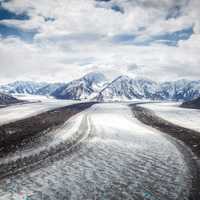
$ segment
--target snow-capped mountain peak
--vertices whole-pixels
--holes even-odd
[[[107,82],[107,81],[104,75],[100,73],[94,72],[95,73],[91,73],[87,74],[81,78],[70,82],[59,88],[54,92],[52,94],[54,97],[64,99],[84,99],[91,98],[97,94]]]
[[[99,72],[91,72],[89,73],[84,76],[83,75],[83,79],[84,79],[90,82],[96,82],[96,83],[105,81],[106,79],[105,75]]]
[[[104,101],[109,101],[113,100],[117,101],[126,100],[140,99],[147,98],[147,99],[152,97],[152,93],[154,93],[158,86],[157,85],[155,82],[143,79],[134,79],[127,76],[121,75],[123,76],[120,76],[115,79],[102,90],[100,92],[98,96],[97,95],[97,100]]]

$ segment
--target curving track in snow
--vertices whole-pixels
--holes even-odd
[[[22,172],[17,175],[1,180],[0,185],[0,199],[21,199],[30,196],[31,200],[46,199],[72,199],[77,200],[88,199],[129,199],[142,200],[146,199],[155,200],[187,200],[191,187],[191,174],[190,169],[185,160],[184,156],[178,149],[175,142],[172,142],[162,134],[141,124],[133,115],[129,107],[124,104],[96,104],[86,111],[74,116],[72,122],[74,122],[81,118],[82,123],[77,124],[69,122],[57,131],[56,135],[59,140],[52,140],[60,142],[66,141],[80,133],[84,133],[82,137],[78,139],[75,145],[79,144],[79,148],[75,149],[69,153],[69,149],[65,149],[60,158],[36,170]]]

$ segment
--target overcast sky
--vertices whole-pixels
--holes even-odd
[[[200,79],[200,0],[6,0],[8,1],[0,0],[0,82],[7,82],[15,80],[28,80],[60,82],[67,81],[77,78],[89,72],[98,71],[105,73],[108,77],[113,78],[120,74],[125,74],[133,77],[138,76],[147,77],[154,80],[170,80],[183,78]]]

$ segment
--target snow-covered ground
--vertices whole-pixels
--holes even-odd
[[[47,102],[52,100],[54,99],[56,99],[50,96],[38,95],[24,94],[14,94],[13,96],[18,99],[27,101],[31,102],[44,101],[42,102],[46,101],[47,101]]]
[[[130,109],[127,105],[123,104],[97,104],[83,112],[86,116],[81,119],[87,118],[88,127],[83,122],[79,129],[88,134],[79,149],[69,154],[66,152],[65,156],[58,161],[51,163],[47,166],[28,173],[28,172],[0,181],[0,199],[10,199],[25,198],[30,196],[32,200],[45,199],[70,199],[74,200],[81,199],[155,199],[169,200],[180,199],[186,200],[189,192],[191,183],[190,176],[190,171],[185,162],[184,157],[174,144],[167,139],[160,133],[150,129],[134,118]],[[61,140],[66,140],[67,133],[72,134],[76,134],[77,130],[72,128],[78,125],[71,122],[69,133],[69,125],[64,127],[57,132]],[[72,120],[80,119],[80,115],[76,115]]]
[[[23,100],[29,100],[34,103],[32,103],[18,104],[2,108],[0,108],[0,125],[8,123],[22,119],[36,115],[46,111],[54,109],[60,107],[77,103],[79,103],[79,101],[65,100],[58,100],[49,98],[41,97],[43,96],[38,96],[34,98],[30,96],[25,96],[24,95]]]
[[[196,109],[192,109],[184,108],[179,107],[180,103],[151,103],[149,104],[144,104],[139,106],[141,106],[152,110],[156,113],[155,114],[164,119],[177,125],[187,128],[195,130],[199,132],[200,132],[200,110]]]

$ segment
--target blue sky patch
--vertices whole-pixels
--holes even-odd
[[[32,40],[34,36],[37,32],[36,30],[32,30],[26,31],[14,26],[4,24],[0,24],[0,33],[1,37],[5,38],[8,37],[18,37],[25,41],[29,42],[32,41]],[[8,10],[3,7],[2,8],[2,3],[0,3],[0,21],[3,20],[29,20],[30,18],[25,12],[23,13],[17,14]]]
[[[139,33],[140,32],[145,30],[146,28],[143,26],[142,26],[138,28]]]
[[[188,40],[193,33],[193,27],[189,27],[172,33],[168,33],[161,35],[159,35],[152,37],[152,41],[160,41],[162,43],[166,44],[170,46],[176,46],[179,41],[182,40]]]
[[[135,35],[131,34],[119,34],[121,35],[116,35],[112,38],[112,42],[117,43],[125,43],[125,44],[129,43],[133,43],[136,37]]]
[[[182,40],[188,40],[193,33],[193,27],[189,27],[175,32],[156,35],[152,36],[147,39],[143,41],[137,41],[137,36],[132,34],[125,34],[117,35],[112,38],[112,42],[115,43],[123,44],[128,45],[144,46],[148,46],[152,44],[153,43],[160,43],[165,44],[169,46],[176,46],[179,41]]]
[[[124,10],[123,7],[122,7],[119,5],[110,1],[111,0],[96,0],[97,4],[96,3],[96,7],[107,9],[110,9],[116,12],[120,12],[118,13],[124,14]]]
[[[117,12],[119,12],[123,14],[124,13],[124,9],[119,6],[115,4],[114,3],[111,7],[111,9]]]
[[[0,24],[0,35],[5,38],[8,37],[12,36],[14,37],[18,37],[23,40],[29,42],[31,42],[32,41],[34,36],[37,32],[36,30],[25,31],[20,29],[16,27],[3,25],[4,24]]]
[[[8,10],[3,8],[0,3],[0,20],[14,19],[19,20],[28,20],[29,18],[29,16],[25,13],[17,14]]]
[[[172,8],[168,11],[167,17],[166,15],[166,20],[173,18],[179,18],[177,17],[181,16],[181,6],[176,6]]]

